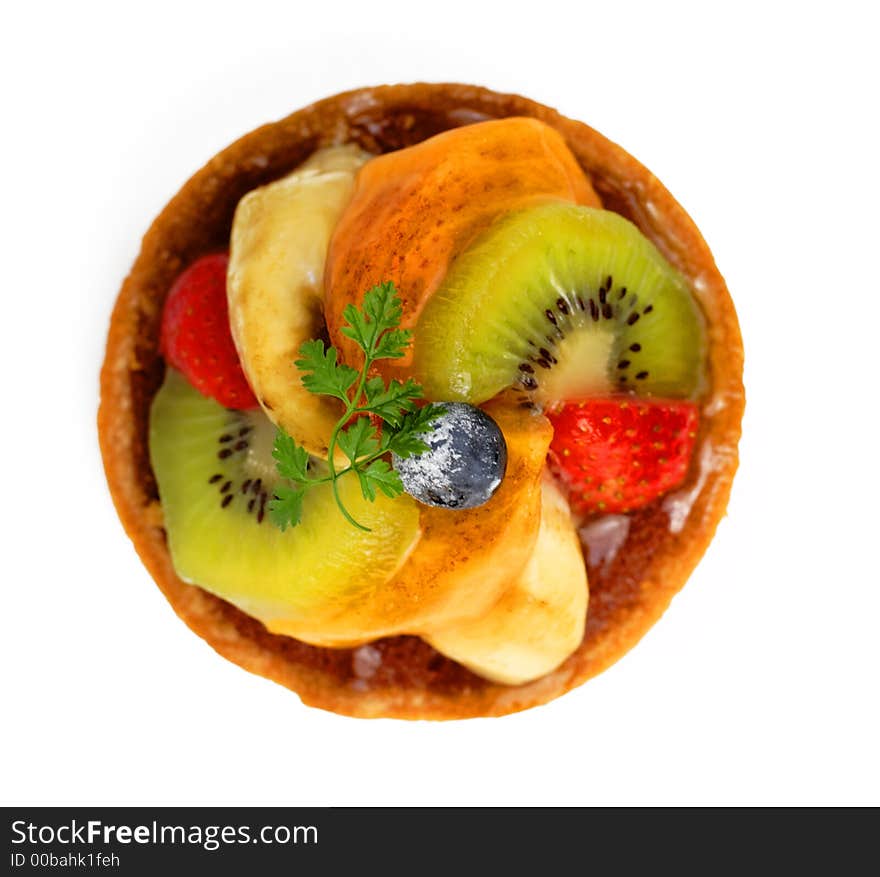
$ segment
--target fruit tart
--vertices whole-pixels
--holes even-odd
[[[730,296],[703,239],[685,212],[645,167],[595,131],[525,98],[465,85],[418,84],[363,89],[331,97],[256,130],[219,153],[183,187],[154,222],[114,307],[102,374],[99,433],[108,481],[120,518],[147,568],[179,616],[224,657],[296,691],[305,703],[352,716],[445,719],[506,714],[546,702],[582,683],[621,657],[661,615],[705,551],[726,506],[735,469],[743,404],[741,338]]]

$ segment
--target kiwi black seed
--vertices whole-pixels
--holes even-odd
[[[634,327],[644,313],[638,309],[638,294],[629,292],[626,285],[615,286],[613,277],[608,274],[594,295],[584,292],[575,294],[573,304],[561,297],[555,302],[555,311],[545,310],[545,315],[555,331],[543,339],[553,348],[561,347],[566,337],[576,332],[588,321],[596,323],[610,323],[609,331],[617,333],[621,326],[628,328]],[[520,373],[519,384],[529,392],[539,389],[540,381],[533,366],[537,365],[549,371],[559,360],[545,347],[541,347],[537,354],[530,352],[518,367]],[[628,345],[620,344],[630,355],[622,355],[613,366],[616,372],[612,379],[622,387],[632,380],[644,381],[650,377],[650,370],[646,368],[635,370],[639,360],[631,355],[642,351],[642,343],[635,341]],[[532,339],[527,339],[530,348],[536,347]],[[648,306],[648,314],[654,309]]]
[[[239,505],[261,525],[266,519],[266,506],[273,496],[274,479],[270,479],[269,486],[264,484],[263,478],[254,476],[254,471],[270,472],[274,465],[271,455],[270,439],[274,441],[274,428],[261,413],[227,409],[228,423],[224,425],[224,431],[217,439],[218,448],[216,454],[219,470],[208,478],[208,484],[217,488],[220,508],[227,509],[241,494],[246,498]]]
[[[326,597],[339,600],[341,594],[386,581],[419,534],[419,511],[414,502],[380,496],[372,503],[363,498],[358,478],[343,478],[337,488],[344,504],[369,531],[340,532],[345,526],[332,485],[323,482],[309,491],[303,502],[301,521],[282,530],[273,525],[268,506],[279,480],[272,452],[277,429],[261,411],[229,411],[191,386],[179,372],[168,367],[164,382],[151,405],[149,433],[150,460],[156,477],[168,545],[177,575],[230,601],[267,624],[307,611]],[[364,556],[372,560],[365,571]],[[373,575],[375,561],[380,572]]]
[[[702,390],[704,363],[704,332],[702,315],[685,280],[632,223],[609,211],[557,203],[517,212],[500,219],[454,262],[441,288],[428,300],[415,330],[415,367],[430,399],[460,399],[478,404],[509,386],[518,385],[543,403],[598,393],[622,391],[690,398]]]
[[[267,505],[274,495],[274,487],[279,482],[272,453],[276,428],[260,410],[242,411],[222,408],[218,405],[206,406],[198,395],[193,393],[177,374],[169,374],[163,394],[162,412],[167,408],[172,416],[186,425],[186,433],[193,470],[197,467],[201,475],[192,477],[191,490],[207,493],[198,502],[208,502],[207,497],[213,497],[211,505],[225,514],[245,517],[253,524],[268,525]],[[163,428],[158,415],[152,427]]]

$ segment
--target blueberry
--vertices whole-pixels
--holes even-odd
[[[406,491],[417,500],[427,505],[450,509],[467,509],[482,505],[490,499],[500,485],[506,471],[507,451],[504,436],[495,421],[480,409],[462,402],[443,402],[444,413],[433,423],[433,430],[421,436],[431,450],[403,459],[393,454],[393,466],[400,476]]]

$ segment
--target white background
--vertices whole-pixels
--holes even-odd
[[[5,14],[2,37],[3,127],[0,143],[4,402],[3,477],[2,791],[5,803],[529,803],[880,803],[878,497],[878,167],[876,26],[867,3],[650,3],[356,3],[153,3],[18,4]],[[666,616],[634,651],[604,675],[552,704],[507,718],[441,724],[354,720],[303,707],[294,695],[223,660],[178,621],[136,558],[108,498],[96,443],[97,378],[110,308],[146,228],[171,194],[214,153],[244,132],[336,91],[361,85],[413,80],[466,81],[526,94],[587,122],[627,148],[661,178],[700,225],[732,290],[746,339],[748,404],[741,467],[728,513],[708,554]]]

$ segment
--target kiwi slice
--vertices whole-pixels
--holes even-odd
[[[704,329],[702,316],[683,277],[671,267],[651,242],[633,224],[613,212],[563,203],[551,203],[508,214],[494,224],[454,261],[441,287],[428,301],[418,321],[414,338],[414,366],[429,398],[480,403],[515,383],[544,403],[619,391],[687,398],[699,394],[703,381]]]
[[[158,483],[170,552],[178,576],[230,601],[271,628],[274,619],[314,618],[314,611],[329,602],[337,605],[387,581],[401,564],[419,534],[419,509],[410,497],[363,499],[357,477],[343,476],[338,483],[341,498],[356,519],[372,530],[365,533],[344,522],[328,483],[311,489],[305,499],[301,524],[282,532],[270,522],[266,507],[278,479],[272,455],[275,427],[261,411],[233,411],[225,408],[192,388],[181,374],[170,368],[152,406],[150,424],[150,457]],[[326,465],[315,459],[310,465]]]

